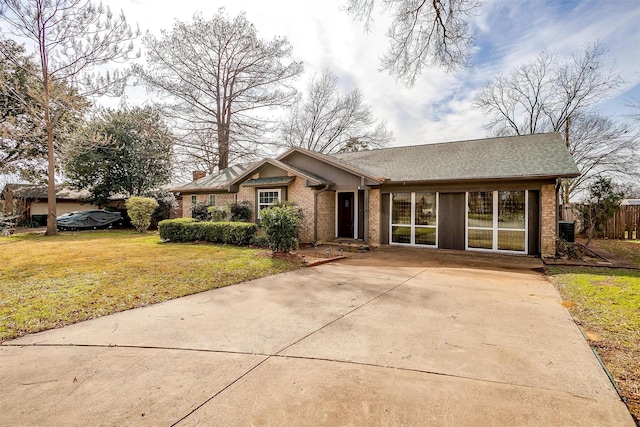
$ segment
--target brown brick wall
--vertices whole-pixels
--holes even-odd
[[[182,216],[187,218],[191,217],[191,198],[192,194],[183,193],[182,198]],[[216,198],[215,202],[216,206],[225,206],[230,203],[234,201],[234,193],[225,193],[223,194],[216,194]],[[196,194],[197,203],[209,203],[209,194]]]
[[[241,185],[238,192],[237,201],[240,202],[247,201],[252,213],[252,218],[256,218],[255,211],[256,213],[255,206],[255,199],[256,189],[253,187],[246,187]]]
[[[556,251],[556,238],[557,234],[556,227],[556,193],[554,184],[547,185],[543,185],[541,189],[541,222],[540,226],[541,238],[541,253],[542,257],[550,257],[555,255]],[[528,238],[536,238],[536,236],[531,236]]]
[[[369,213],[368,211],[369,219],[368,231],[369,235],[369,246],[380,246],[380,226],[381,228],[380,219],[381,212],[380,203],[380,194],[381,194],[379,189],[373,189],[369,191]]]
[[[300,242],[313,242],[314,238],[314,190],[305,186],[305,182],[303,178],[297,177],[289,184],[288,191],[287,200],[302,209],[303,215],[302,221],[300,225]]]
[[[335,203],[336,193],[332,191],[326,191],[318,194],[317,206],[318,208],[318,219],[317,223],[318,229],[318,241],[325,241],[332,240],[336,237],[335,222],[335,210],[336,208]]]

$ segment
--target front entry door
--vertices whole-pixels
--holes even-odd
[[[354,193],[338,193],[338,237],[353,238],[354,236]]]

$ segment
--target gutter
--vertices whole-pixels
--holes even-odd
[[[318,238],[318,195],[328,190],[330,185],[326,184],[322,189],[318,190],[314,190],[314,242],[317,242]]]

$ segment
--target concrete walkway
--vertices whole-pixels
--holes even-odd
[[[415,251],[389,250],[232,286],[17,339],[0,346],[0,425],[147,425],[151,426],[308,425],[463,425],[576,425],[631,426],[635,425],[550,282],[531,268],[539,268],[539,260]]]

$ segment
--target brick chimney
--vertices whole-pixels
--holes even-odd
[[[206,172],[204,171],[192,171],[193,181],[195,181],[206,176]]]

